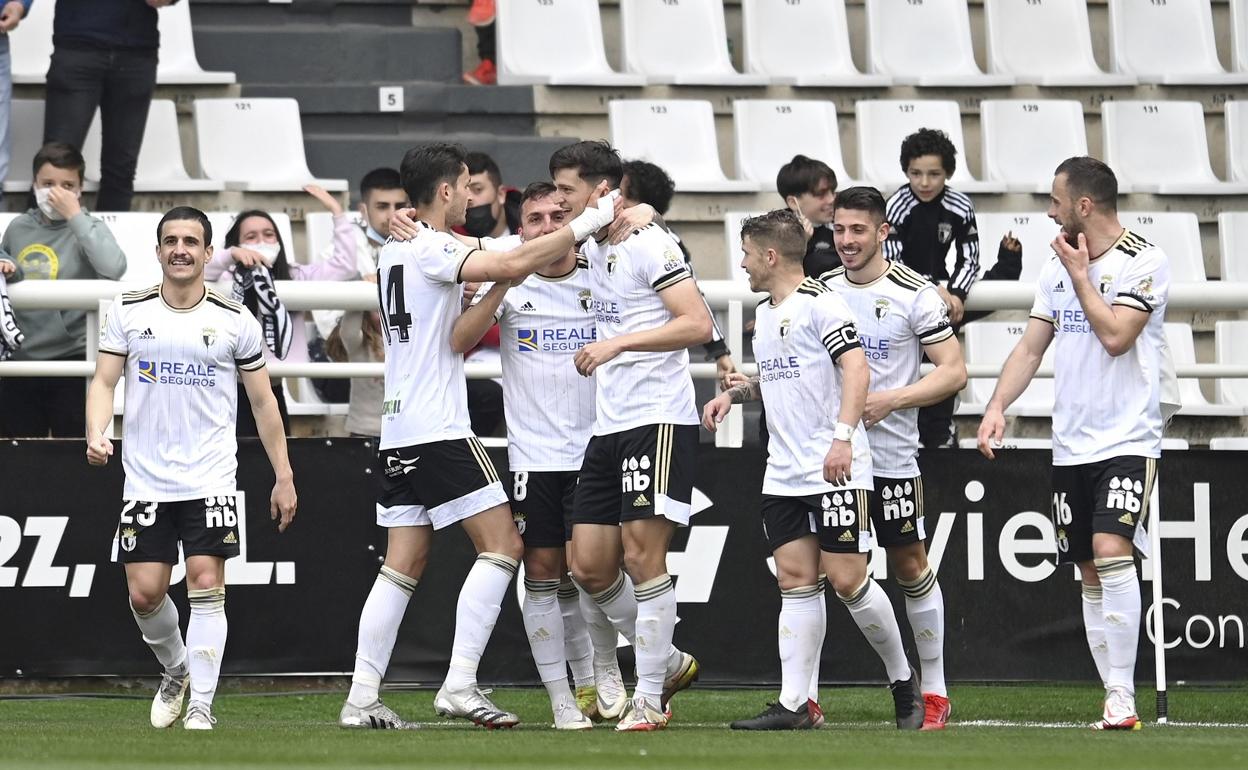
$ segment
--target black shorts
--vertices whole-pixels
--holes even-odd
[[[1058,563],[1090,561],[1094,558],[1092,540],[1095,533],[1111,533],[1133,541],[1137,528],[1147,520],[1149,498],[1156,475],[1157,463],[1155,459],[1136,456],[1121,456],[1087,464],[1068,466],[1054,466],[1052,470],[1052,506],[1051,513],[1056,539]]]
[[[493,507],[507,502],[507,497],[488,454],[477,438],[469,437],[380,450],[381,486],[377,502],[377,524],[384,527],[432,525],[437,530]]]
[[[182,543],[183,556],[207,555],[228,558],[240,555],[238,511],[233,494],[200,499],[164,502],[124,500],[117,531],[117,557],[121,563],[154,562],[173,564],[178,563],[178,542]]]
[[[638,427],[617,433],[591,437],[587,446],[576,492],[572,523],[610,524],[661,516],[682,525],[688,525],[699,427],[695,425],[658,424]]]
[[[570,517],[577,485],[578,471],[517,471],[512,473],[512,483],[510,494],[513,517],[525,546],[529,548],[562,548],[571,538],[571,526]]]
[[[786,543],[811,534],[817,535],[821,551],[832,553],[866,553],[870,551],[871,544],[868,514],[870,491],[856,489],[794,497],[763,495],[761,507],[764,535],[773,552]]]
[[[898,479],[883,478],[878,476],[874,478],[875,488],[871,508],[871,519],[875,536],[881,546],[886,548],[926,541],[923,505],[923,488],[921,476]]]

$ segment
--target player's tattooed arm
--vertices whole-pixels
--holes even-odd
[[[762,400],[762,395],[759,377],[753,377],[745,380],[734,385],[726,391],[730,398],[732,404],[742,404],[748,402]]]

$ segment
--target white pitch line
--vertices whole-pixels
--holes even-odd
[[[966,727],[1054,729],[1090,729],[1091,722],[1050,722],[1003,720],[969,720],[950,722],[949,728]],[[1207,722],[1171,721],[1164,725],[1145,721],[1145,727],[1149,729],[1186,728],[1248,729],[1248,723]],[[417,722],[420,729],[433,729],[473,731],[487,729],[462,721],[437,721],[433,722]],[[888,721],[868,722],[839,722],[827,721],[822,729],[833,729],[892,728],[894,723]],[[683,728],[704,729],[728,729],[728,723],[715,723],[672,721],[671,727],[677,729]],[[511,729],[529,730],[554,729],[545,723],[523,723],[516,728],[501,728],[490,732],[506,732]],[[613,725],[595,726],[594,731],[614,731]]]

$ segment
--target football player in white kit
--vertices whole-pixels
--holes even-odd
[[[943,674],[944,604],[937,578],[927,561],[923,484],[917,461],[919,445],[918,407],[939,403],[953,396],[965,386],[966,370],[961,348],[951,327],[947,307],[932,283],[899,261],[886,260],[882,246],[889,233],[884,197],[875,188],[855,187],[840,191],[834,204],[833,238],[842,266],[822,275],[821,279],[840,294],[855,314],[859,336],[871,370],[871,385],[863,415],[871,445],[875,490],[871,513],[874,532],[887,557],[905,597],[906,611],[918,653],[925,706],[924,730],[944,729],[951,710]],[[920,378],[920,365],[925,354],[936,367]]]
[[[378,286],[386,348],[386,372],[380,450],[382,481],[377,506],[377,522],[388,530],[386,558],[362,611],[353,683],[338,720],[343,728],[408,729],[414,727],[379,701],[378,693],[406,606],[425,567],[434,531],[460,522],[479,554],[459,594],[448,675],[433,702],[439,715],[463,718],[488,728],[513,727],[519,718],[495,705],[477,685],[476,670],[523,550],[502,485],[488,456],[469,426],[463,356],[451,348],[452,329],[461,312],[462,282],[515,281],[564,257],[576,241],[609,224],[614,216],[614,199],[603,186],[596,190],[594,204],[564,229],[532,240],[506,253],[473,248],[455,239],[449,229],[464,222],[469,176],[462,146],[437,143],[411,149],[400,168],[404,188],[424,225],[415,239],[387,242],[379,255]]]
[[[87,462],[105,466],[115,450],[107,435],[113,419],[114,390],[123,373],[127,380],[122,455],[125,480],[117,540],[117,556],[124,565],[132,612],[145,640],[165,670],[150,712],[151,725],[164,729],[178,719],[188,685],[192,695],[183,722],[185,729],[212,730],[216,720],[211,713],[227,636],[225,605],[225,560],[240,553],[238,511],[235,502],[237,381],[242,381],[276,479],[270,501],[270,513],[283,532],[294,518],[297,502],[281,418],[268,380],[260,324],[240,305],[204,285],[203,270],[212,253],[212,229],[206,214],[188,206],[167,211],[158,225],[156,255],[164,275],[161,284],[116,296],[101,327],[96,372],[87,393]],[[180,632],[178,610],[168,596],[172,568],[179,559],[179,542],[185,559],[190,618],[185,643]]]
[[[826,627],[826,606],[818,573],[822,572],[884,664],[892,687],[898,729],[917,729],[923,721],[923,705],[918,676],[906,658],[895,613],[886,594],[867,572],[871,537],[868,508],[873,483],[871,450],[861,420],[871,374],[858,335],[854,315],[841,296],[819,280],[805,277],[802,265],[808,239],[796,214],[784,208],[745,221],[742,226],[743,265],[752,289],[770,294],[757,307],[753,344],[759,375],[722,393],[703,407],[703,425],[714,431],[734,404],[763,399],[770,438],[762,501],[763,532],[773,552],[782,599],[778,635],[783,680],[779,699],[755,717],[732,722],[733,729],[762,730],[810,729],[817,726],[816,714],[809,704],[809,689]]]
[[[1133,541],[1146,545],[1144,524],[1162,445],[1161,376],[1164,347],[1164,319],[1170,281],[1169,259],[1161,249],[1121,225],[1117,215],[1118,184],[1112,169],[1091,157],[1071,157],[1056,168],[1048,214],[1062,229],[1052,244],[1056,255],[1047,262],[1037,280],[1036,296],[1027,328],[1005,364],[978,431],[979,451],[992,460],[1004,434],[1004,410],[1026,389],[1050,343],[1055,346],[1054,377],[1052,508],[1058,563],[1077,563],[1081,576],[1085,629],[1089,647],[1106,692],[1102,718],[1093,728],[1130,731],[1141,727],[1134,700],[1134,677],[1141,613],[1140,586],[1133,555]]]

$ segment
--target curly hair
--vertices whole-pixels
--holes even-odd
[[[903,172],[908,172],[910,164],[914,159],[929,155],[940,156],[942,166],[947,176],[952,177],[956,169],[956,159],[957,151],[945,131],[921,127],[918,131],[906,137],[901,144],[900,157],[900,164]]]
[[[623,163],[623,174],[626,181],[621,183],[626,189],[627,198],[650,205],[662,216],[668,211],[675,191],[675,183],[663,168],[653,163],[641,160],[631,160]]]

